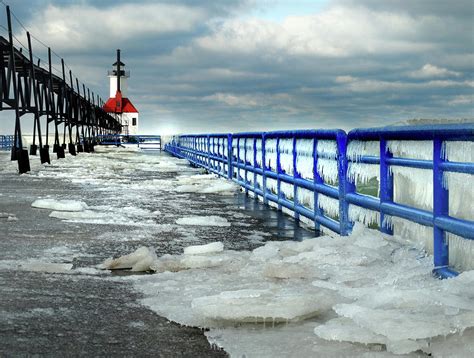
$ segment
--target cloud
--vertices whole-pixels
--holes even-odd
[[[449,70],[445,68],[439,67],[436,66],[428,63],[424,65],[421,69],[411,72],[411,76],[415,78],[422,78],[445,77],[457,77],[461,75],[460,72],[452,71]]]
[[[34,34],[61,55],[79,78],[95,88],[94,93],[109,94],[106,73],[114,59],[116,48],[121,48],[123,60],[131,71],[129,94],[133,103],[140,111],[140,123],[145,129],[190,132],[341,127],[346,129],[357,126],[382,125],[408,118],[451,117],[472,117],[473,66],[472,6],[469,1],[460,0],[455,2],[429,1],[329,0],[312,13],[288,16],[272,16],[272,1],[260,0],[183,0],[91,1],[48,0],[48,7],[40,0],[24,1],[12,0],[14,12],[27,16],[23,21]],[[18,38],[25,38],[17,31]]]

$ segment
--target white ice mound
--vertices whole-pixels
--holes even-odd
[[[185,217],[177,219],[176,222],[178,225],[197,226],[209,226],[226,227],[231,226],[227,219],[222,217],[216,216],[192,216],[188,217]]]
[[[194,313],[204,318],[212,320],[240,322],[253,322],[251,323],[270,321],[276,322],[299,321],[314,316],[331,308],[331,304],[334,300],[330,299],[314,292],[312,294],[308,292],[296,292],[290,289],[288,290],[283,289],[275,291],[268,289],[244,289],[235,291],[225,291],[215,295],[196,298],[192,300],[191,306]]]
[[[157,258],[154,248],[140,247],[134,252],[130,254],[122,256],[118,258],[114,259],[106,259],[100,268],[112,270],[117,269],[130,269],[133,271],[149,271],[151,266],[156,262]]]
[[[83,211],[89,207],[83,201],[67,200],[43,199],[37,199],[39,200],[34,201],[31,206],[37,208],[54,210],[55,211],[78,212]]]
[[[178,177],[178,185],[175,190],[176,192],[193,193],[213,194],[226,195],[234,195],[240,188],[239,186],[231,181],[218,177],[217,175],[211,174],[205,175],[202,174],[198,175]]]
[[[187,255],[193,255],[210,254],[214,253],[221,252],[224,250],[224,246],[222,242],[215,242],[204,245],[200,245],[190,246],[184,248],[184,254]]]
[[[183,255],[163,255],[149,268],[156,272],[176,272],[191,269],[201,269],[217,267],[228,263],[232,260],[232,256],[226,255],[214,255],[206,254],[202,255],[194,254],[187,254]]]
[[[65,263],[55,263],[39,261],[31,261],[29,262],[25,262],[20,265],[20,269],[24,271],[36,272],[53,273],[67,273],[72,269],[73,265]]]

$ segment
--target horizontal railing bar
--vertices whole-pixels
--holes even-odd
[[[467,239],[474,240],[474,222],[472,221],[462,220],[446,216],[442,216],[434,218],[434,225],[444,230],[452,233],[456,235],[461,236]]]
[[[419,224],[427,226],[433,226],[433,215],[431,212],[395,203],[390,203],[386,202],[380,204],[380,208],[383,213],[388,215],[400,217],[408,220],[413,221]]]

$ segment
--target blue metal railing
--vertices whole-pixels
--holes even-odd
[[[433,227],[434,253],[434,273],[442,277],[450,277],[458,273],[449,268],[449,249],[445,233],[451,233],[470,240],[474,239],[474,222],[449,216],[449,192],[443,185],[444,172],[474,174],[474,163],[451,162],[447,159],[443,149],[449,141],[474,141],[474,123],[467,124],[423,126],[391,127],[353,130],[347,134],[341,130],[318,130],[189,135],[175,136],[165,147],[166,151],[178,157],[188,159],[192,164],[235,181],[241,185],[247,193],[251,192],[265,202],[277,206],[279,210],[287,209],[292,211],[295,218],[305,217],[313,221],[317,230],[322,226],[343,235],[348,235],[353,224],[349,218],[350,205],[377,213],[380,230],[386,233],[393,234],[388,218],[397,217],[425,226]],[[433,209],[428,210],[394,202],[394,183],[392,171],[393,166],[433,170]],[[348,167],[354,165],[367,164],[376,165],[379,188],[379,196],[361,194],[357,192],[357,180],[349,174]],[[428,159],[413,159],[393,156],[388,145],[388,141],[430,141],[432,145],[432,157]],[[348,153],[348,145],[372,142],[372,153]],[[325,213],[323,201],[337,203],[337,209]]]
[[[12,135],[0,135],[0,150],[9,150],[12,148],[14,141],[14,136]]]

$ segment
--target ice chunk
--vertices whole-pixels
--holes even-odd
[[[224,246],[222,242],[214,242],[205,245],[201,245],[189,246],[185,248],[184,249],[184,254],[187,255],[191,255],[210,254],[224,251]]]
[[[68,272],[72,269],[73,265],[68,263],[56,263],[37,261],[31,261],[20,264],[20,270],[35,272],[56,273],[64,273]]]
[[[355,342],[365,344],[386,344],[387,340],[385,336],[377,334],[370,330],[359,326],[351,319],[343,317],[338,317],[318,326],[314,329],[314,333],[321,338],[328,340],[340,341]]]
[[[454,328],[444,317],[443,313],[426,315],[418,312],[405,312],[395,309],[373,309],[360,306],[356,304],[338,304],[333,308],[339,315],[350,318],[357,324],[370,330],[377,334],[385,336],[391,341],[395,341],[423,339],[452,333]]]
[[[79,212],[84,210],[88,208],[88,207],[83,201],[67,200],[43,199],[38,199],[31,204],[32,207],[45,209],[49,209],[57,211],[62,211]]]
[[[227,227],[231,226],[227,219],[222,217],[216,216],[192,216],[188,217],[185,217],[177,219],[176,222],[178,225],[201,226],[210,226]]]
[[[153,264],[157,259],[156,254],[154,249],[145,247],[142,246],[132,253],[115,259],[106,259],[100,268],[113,270],[116,269],[132,269],[132,271],[148,271]]]
[[[193,312],[208,319],[238,322],[257,322],[270,321],[279,322],[296,321],[308,318],[330,309],[333,299],[328,298],[322,291],[318,292],[292,292],[292,290],[280,290],[276,292],[271,290],[251,289],[245,289],[234,291],[224,291],[217,295],[201,297],[193,299],[192,304]],[[330,292],[327,296],[333,296]]]

